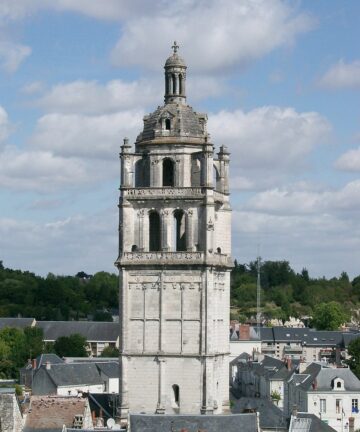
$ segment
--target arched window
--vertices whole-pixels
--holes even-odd
[[[165,128],[166,130],[170,130],[171,128],[171,120],[169,119],[165,119]]]
[[[180,393],[179,386],[176,384],[175,383],[172,387],[173,393],[173,404],[178,407],[180,406]]]
[[[214,164],[213,169],[213,188],[216,190],[220,190],[220,176],[217,168]]]
[[[176,78],[175,74],[172,74],[172,78],[173,92],[174,96],[176,93]]]
[[[198,156],[193,154],[191,164],[191,186],[193,187],[197,187],[201,185],[201,162]]]
[[[161,229],[160,218],[159,214],[155,211],[151,211],[149,214],[149,251],[160,251],[161,249]]]
[[[135,187],[149,187],[150,183],[150,175],[149,162],[148,158],[144,158],[140,160],[138,160],[135,164]]]
[[[174,163],[171,159],[167,158],[166,157],[163,161],[163,186],[174,186]]]
[[[134,252],[138,251],[138,246],[136,245],[132,245],[131,251]]]
[[[182,74],[179,74],[179,94],[182,95],[183,93],[183,78]]]
[[[221,248],[219,247],[217,247],[217,253],[220,254],[221,254]]]
[[[165,80],[165,94],[171,93],[170,92],[170,79],[169,75],[166,75]]]
[[[176,210],[174,213],[174,227],[175,251],[186,251],[186,222],[185,213],[181,210]]]

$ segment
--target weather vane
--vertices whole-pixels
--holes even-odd
[[[172,48],[174,52],[174,54],[176,54],[178,49],[179,49],[179,44],[178,46],[176,41],[174,41],[174,46],[173,44]]]

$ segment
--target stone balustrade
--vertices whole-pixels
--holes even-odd
[[[196,199],[203,198],[205,191],[200,187],[160,187],[156,188],[152,187],[153,188],[131,188],[123,189],[122,193],[124,198],[128,199],[135,198],[153,199],[164,198],[177,198]]]
[[[138,251],[134,252],[123,252],[115,263],[119,266],[122,265],[142,265],[146,264],[161,265],[173,264],[184,265],[182,264],[189,265],[206,264],[210,265],[232,267],[233,265],[232,259],[228,255],[215,253],[206,256],[204,252],[190,252],[186,251],[182,252],[167,252],[163,251],[155,252],[143,252]]]

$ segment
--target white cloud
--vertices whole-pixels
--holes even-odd
[[[0,250],[4,252],[1,258],[7,267],[26,269],[42,274],[50,272],[57,274],[75,274],[81,270],[91,273],[102,270],[117,272],[113,264],[117,256],[117,213],[110,209],[94,214],[81,214],[68,216],[62,219],[57,219],[43,223],[20,219],[0,218]]]
[[[360,88],[360,60],[356,60],[351,63],[345,63],[344,60],[340,60],[338,63],[330,67],[330,68],[320,79],[318,84],[322,87],[331,89],[352,88]]]
[[[16,71],[20,65],[31,53],[31,48],[27,46],[7,41],[8,42],[2,41],[4,42],[0,42],[0,63],[2,68],[7,72],[11,73]]]
[[[54,113],[45,115],[38,120],[35,132],[32,138],[32,146],[38,150],[49,151],[56,155],[64,157],[95,158],[106,160],[117,160],[119,149],[122,144],[122,139],[127,135],[132,142],[141,129],[142,123],[143,112],[136,110],[129,110],[106,115],[92,116],[69,114],[70,115]]]
[[[44,83],[40,81],[34,81],[25,85],[21,88],[21,92],[28,95],[31,95],[39,93],[43,91],[45,87]]]
[[[0,106],[0,149],[5,141],[9,135],[11,130],[11,126],[8,115],[4,108]]]
[[[2,168],[0,172],[0,188],[15,190],[27,190],[43,192],[49,192],[61,188],[69,187],[72,188],[82,185],[94,182],[97,178],[95,170],[91,170],[85,162],[80,159],[71,159],[58,156],[54,156],[51,152],[45,151],[23,151],[16,148],[8,146],[0,155],[0,165]]]
[[[212,137],[213,142],[217,145],[226,144],[232,154],[232,166],[242,168],[246,170],[258,169],[264,172],[269,171],[274,172],[281,170],[288,172],[303,165],[305,158],[315,146],[325,141],[331,129],[330,125],[324,117],[315,112],[298,113],[292,108],[284,108],[273,106],[266,106],[247,112],[241,110],[231,111],[223,111],[209,116],[208,130]]]
[[[314,214],[314,215],[356,212],[360,212],[360,180],[355,180],[338,189],[326,189],[312,188],[308,184],[300,183],[280,188],[275,188],[257,193],[246,203],[245,207],[247,210],[263,212],[270,214],[297,215]]]
[[[348,171],[360,172],[360,147],[356,148],[358,149],[352,149],[346,152],[338,158],[336,162],[335,163],[335,167],[341,170]]]
[[[261,192],[253,196],[243,204],[235,208],[233,218],[234,254],[240,262],[247,256],[255,257],[257,244],[261,244],[261,253],[265,259],[288,259],[299,272],[302,267],[307,267],[314,276],[337,276],[345,269],[352,276],[359,274],[358,266],[354,257],[360,249],[360,227],[358,222],[360,214],[360,179],[349,183],[337,189],[323,188],[307,183],[292,184],[281,188],[275,188]]]
[[[55,85],[45,95],[34,103],[50,112],[65,113],[88,114],[104,114],[104,113],[139,107],[143,107],[161,101],[161,90],[157,83],[149,81],[143,80],[128,82],[117,80],[110,81],[105,84],[101,84],[96,81],[85,81],[79,80],[73,82]]]
[[[112,53],[112,59],[115,64],[122,66],[141,65],[149,68],[158,67],[159,61],[169,54],[169,42],[176,39],[184,49],[183,54],[192,70],[211,71],[223,71],[228,68],[238,65],[242,66],[267,54],[277,48],[292,43],[296,36],[311,29],[315,21],[308,15],[294,10],[285,2],[278,0],[261,0],[257,1],[247,0],[240,2],[236,0],[191,0],[189,1],[165,2],[163,8],[143,16],[132,16],[124,25],[122,35]],[[150,33],[152,42],[148,42]]]

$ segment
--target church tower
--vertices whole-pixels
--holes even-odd
[[[178,54],[178,47],[175,41],[172,54],[165,62],[165,103],[145,117],[143,130],[137,137],[134,151],[125,137],[121,150],[121,180],[119,210],[119,256],[115,264],[119,268],[120,290],[120,417],[125,418],[128,413],[169,413],[194,414],[221,413],[228,404],[229,392],[228,368],[229,340],[229,311],[231,256],[231,210],[229,200],[229,154],[226,147],[222,146],[216,156],[206,127],[207,115],[195,112],[186,102],[186,64]]]

